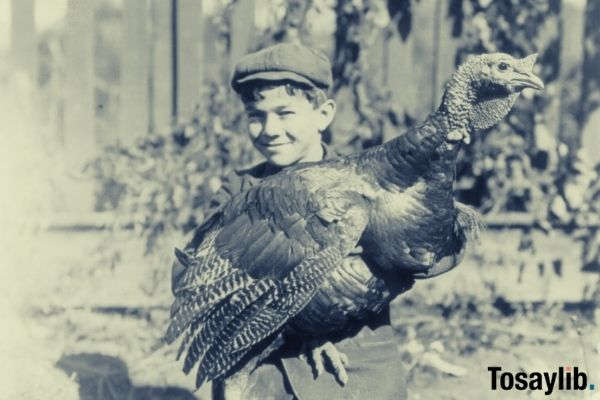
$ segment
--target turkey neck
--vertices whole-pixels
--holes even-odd
[[[389,163],[385,169],[384,180],[392,183],[403,189],[415,184],[419,179],[425,179],[429,182],[438,182],[440,189],[451,189],[454,180],[456,159],[460,145],[445,141],[448,134],[455,130],[467,131],[470,135],[472,128],[470,118],[476,96],[470,83],[471,79],[468,69],[464,68],[458,70],[449,82],[441,104],[437,111],[429,115],[427,119],[404,134],[388,142],[382,146],[386,158]]]

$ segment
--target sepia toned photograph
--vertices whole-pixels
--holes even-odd
[[[0,269],[2,332],[0,339],[0,400],[363,400],[600,399],[600,0],[0,0],[0,188]]]

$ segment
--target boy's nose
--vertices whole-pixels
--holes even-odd
[[[268,114],[265,119],[264,124],[263,135],[272,137],[276,137],[282,134],[282,130],[283,131],[281,122],[277,116]]]

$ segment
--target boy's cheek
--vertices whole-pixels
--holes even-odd
[[[318,130],[317,123],[319,116],[317,113],[311,111],[307,112],[299,113],[293,117],[293,121],[289,122],[296,127],[307,130]]]
[[[262,130],[262,123],[261,123],[257,121],[250,121],[248,124],[248,131],[251,138],[256,139],[261,134]]]
[[[269,163],[284,167],[289,165],[295,162],[302,157],[302,152],[295,143],[292,143],[279,147],[275,149],[259,149]]]

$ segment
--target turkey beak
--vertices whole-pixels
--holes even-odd
[[[544,90],[544,84],[542,80],[537,76],[533,73],[533,69],[535,62],[537,58],[537,53],[524,58],[520,60],[519,64],[519,68],[514,70],[516,76],[513,81],[517,87],[522,88],[532,88],[538,90]]]

